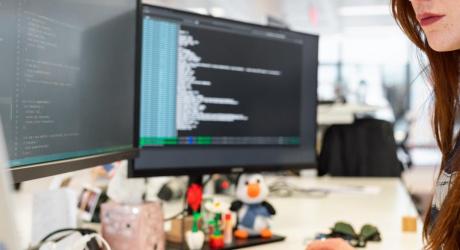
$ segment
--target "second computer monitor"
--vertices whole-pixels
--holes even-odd
[[[141,85],[139,91],[138,144],[141,149],[140,157],[133,162],[132,175],[141,176],[219,172],[283,169],[287,167],[315,167],[315,154],[318,46],[318,36],[198,15],[151,6],[143,6],[142,63]]]
[[[36,1],[0,0],[0,115],[10,161],[8,163],[15,181],[20,182],[81,169],[136,156],[133,137],[134,125],[136,70],[136,26],[140,0],[40,0]]]

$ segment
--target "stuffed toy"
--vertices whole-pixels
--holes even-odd
[[[236,193],[237,201],[232,202],[230,210],[237,214],[237,222],[236,229],[234,233],[234,236],[239,239],[245,239],[249,237],[259,236],[263,238],[271,238],[272,234],[270,227],[270,220],[272,216],[276,214],[275,208],[266,201],[266,199],[269,193],[269,189],[264,180],[263,176],[259,174],[252,174],[250,175],[242,174],[237,182]]]

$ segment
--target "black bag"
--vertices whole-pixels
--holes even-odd
[[[319,159],[319,164],[318,175],[321,176],[328,174],[332,176],[351,176],[400,177],[403,168],[401,163],[397,157],[397,148],[393,133],[393,125],[387,121],[372,119],[360,119],[349,125],[334,125],[328,128],[325,133]]]

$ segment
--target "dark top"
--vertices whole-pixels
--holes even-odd
[[[439,212],[446,197],[458,172],[460,166],[456,166],[452,163],[454,163],[455,154],[460,153],[460,143],[457,141],[453,151],[450,155],[446,164],[445,169],[441,173],[436,183],[432,204],[430,219],[430,223],[432,227],[436,222]]]

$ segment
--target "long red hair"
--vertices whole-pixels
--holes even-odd
[[[391,0],[391,4],[393,15],[401,28],[409,38],[428,58],[429,64],[426,70],[427,75],[433,86],[434,99],[433,128],[437,143],[442,153],[441,171],[446,167],[447,161],[452,154],[457,137],[454,131],[454,124],[459,102],[459,51],[437,52],[431,49],[425,36],[418,22],[410,1],[406,0]],[[445,200],[435,223],[430,221],[431,210],[427,213],[424,228],[424,237],[427,243],[426,248],[436,250],[441,249],[452,250],[456,250],[460,249],[460,175],[455,179]],[[460,154],[455,154],[452,160],[453,164],[460,165]]]

